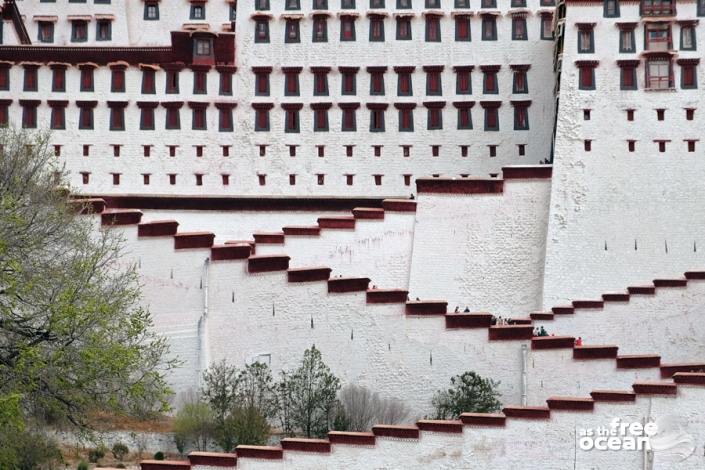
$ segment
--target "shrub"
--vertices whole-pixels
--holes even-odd
[[[123,463],[119,463],[114,467],[117,468],[124,469],[126,468],[124,464]]]
[[[121,442],[118,442],[113,445],[112,449],[112,453],[114,457],[118,460],[123,460],[125,456],[129,453],[129,449],[127,445]]]
[[[162,451],[157,451],[154,456],[154,460],[162,461],[165,459],[164,455]]]
[[[96,463],[105,456],[105,452],[104,448],[100,447],[98,447],[98,448],[90,450],[88,454],[89,462],[94,463]]]
[[[77,470],[89,470],[89,465],[87,462],[83,461],[81,461],[78,465]]]
[[[474,372],[467,372],[461,375],[451,378],[451,388],[445,391],[437,391],[432,400],[434,411],[432,418],[441,420],[456,419],[464,412],[487,413],[498,412],[501,408],[501,402],[497,399],[501,395],[497,389],[499,382],[484,378]]]

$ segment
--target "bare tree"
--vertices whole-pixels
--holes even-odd
[[[410,409],[402,402],[395,398],[382,398],[378,393],[357,385],[348,385],[341,390],[340,397],[349,425],[349,431],[367,431],[375,424],[386,424],[393,425],[405,422],[410,417]]]

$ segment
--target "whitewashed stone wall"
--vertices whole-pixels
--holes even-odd
[[[431,299],[440,298],[448,301],[450,312],[457,305],[462,312],[466,306],[472,311],[488,311],[498,316],[509,317],[526,317],[540,306],[545,250],[548,208],[551,184],[551,180],[504,180],[504,193],[459,196],[428,194],[419,194],[417,210],[417,225],[415,230],[410,287],[411,298]]]
[[[547,308],[577,298],[598,298],[603,292],[624,290],[627,286],[649,283],[656,277],[682,276],[683,271],[702,267],[703,226],[701,209],[705,195],[701,182],[705,171],[702,142],[698,142],[693,153],[687,152],[686,139],[698,139],[705,117],[701,109],[696,109],[693,121],[687,121],[684,108],[698,108],[704,84],[702,73],[698,73],[698,90],[680,89],[680,67],[674,63],[675,91],[645,92],[644,59],[637,70],[638,91],[621,91],[617,60],[642,58],[644,26],[641,22],[635,32],[636,54],[620,54],[617,23],[639,19],[639,4],[621,4],[621,18],[602,18],[603,6],[568,5],[567,10],[554,169],[548,232],[543,307]],[[577,22],[595,22],[595,54],[577,54]],[[596,91],[579,91],[577,60],[600,60],[595,71]],[[696,4],[683,2],[677,6],[677,20],[696,18]],[[672,22],[674,48],[679,49],[680,27]],[[668,139],[665,153],[659,152],[655,139]],[[698,52],[678,51],[678,58],[696,57]],[[584,139],[592,139],[592,152],[584,152]],[[655,109],[665,109],[665,121],[658,121]],[[627,121],[626,109],[635,109],[634,122]],[[583,109],[591,109],[591,120],[583,121]],[[697,37],[698,51],[705,47],[702,34]],[[635,140],[635,152],[628,152],[628,139]]]

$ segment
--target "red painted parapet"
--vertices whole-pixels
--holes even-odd
[[[489,335],[489,340],[529,340],[533,338],[533,327],[530,325],[499,325],[497,326],[492,326],[488,329]]]
[[[287,278],[288,282],[305,282],[326,281],[330,278],[331,268],[322,266],[320,267],[294,268],[287,269]]]
[[[658,288],[669,287],[686,287],[688,281],[685,277],[681,279],[657,279],[653,280],[654,286]]]
[[[134,225],[139,223],[143,214],[140,210],[134,209],[109,209],[103,211],[101,214],[101,225],[106,226],[114,225],[115,226]]]
[[[175,220],[158,220],[149,222],[141,223],[138,226],[138,237],[151,237],[174,236],[177,232],[179,223]]]
[[[532,325],[533,321],[531,317],[519,317],[517,318],[511,318],[511,324],[518,325]]]
[[[330,431],[327,436],[331,444],[363,445],[368,446],[373,446],[376,442],[376,436],[371,432],[352,432]]]
[[[448,313],[445,317],[446,328],[459,328],[463,329],[482,328],[489,328],[492,324],[492,314],[485,312],[479,312],[477,313]]]
[[[630,295],[651,295],[655,294],[655,285],[646,285],[644,286],[631,286],[627,288]]]
[[[686,279],[693,280],[701,280],[705,279],[705,271],[689,271],[685,273],[685,275]]]
[[[355,217],[351,216],[326,216],[324,217],[318,217],[317,222],[322,229],[355,229]]]
[[[536,419],[550,419],[550,410],[548,407],[526,406],[507,406],[502,411],[506,417],[511,418]]]
[[[447,312],[447,307],[448,303],[446,301],[438,300],[427,300],[423,301],[407,301],[405,308],[405,315],[445,315]]]
[[[254,240],[229,240],[224,242],[225,245],[230,245],[247,244],[251,246],[251,255],[257,254],[256,253],[256,245]]]
[[[510,166],[502,167],[503,179],[507,180],[510,179],[547,179],[552,177],[552,165],[527,165],[525,166]]]
[[[673,381],[678,384],[699,385],[705,385],[705,373],[677,372],[673,377]]]
[[[239,459],[246,458],[254,458],[272,460],[279,460],[283,459],[283,451],[282,447],[270,446],[258,446],[240,445],[236,447],[236,453]]]
[[[329,440],[321,439],[308,439],[286,438],[281,440],[281,445],[284,450],[291,451],[300,451],[318,453],[331,453],[331,444]]]
[[[371,279],[362,277],[343,277],[341,278],[328,279],[328,293],[346,293],[367,291]]]
[[[459,179],[449,178],[418,178],[416,182],[418,194],[455,194],[459,195],[478,194],[497,194],[503,192],[503,180],[484,178],[463,178]]]
[[[258,273],[282,271],[288,270],[290,257],[286,255],[278,255],[263,255],[250,257],[248,260],[248,273]]]
[[[542,337],[532,337],[531,348],[533,350],[560,349],[573,348],[575,343],[575,338],[571,336],[546,336]]]
[[[606,293],[602,295],[602,297],[604,302],[630,302],[630,293]]]
[[[212,232],[186,232],[184,233],[177,233],[174,237],[174,249],[181,249],[212,248],[215,236]]]
[[[286,226],[282,228],[284,235],[289,236],[320,236],[320,226]]]
[[[382,201],[382,206],[385,211],[396,212],[416,212],[417,203],[413,200],[399,199],[386,199]]]
[[[530,313],[530,318],[534,321],[550,321],[554,320],[554,313],[551,311],[535,311]]]
[[[604,359],[616,359],[618,351],[618,346],[614,345],[587,345],[583,346],[575,346],[573,350],[573,360],[579,360]]]
[[[191,470],[191,464],[187,461],[166,461],[148,460],[144,460],[140,462],[140,468],[143,470]]]
[[[384,209],[374,208],[354,208],[352,211],[354,219],[380,220],[383,220],[385,217],[385,213]]]
[[[459,417],[464,426],[475,426],[498,427],[502,427],[506,426],[506,416],[502,413],[462,413]]]
[[[193,452],[191,452],[188,456],[191,465],[196,465],[218,467],[235,467],[237,464],[237,455],[230,453]]]
[[[552,410],[587,411],[593,411],[595,402],[593,398],[567,397],[551,397],[546,400],[549,408]]]
[[[626,355],[624,356],[617,356],[617,368],[620,369],[649,368],[660,366],[660,355]]]
[[[376,425],[372,427],[372,433],[377,437],[390,437],[395,438],[418,439],[420,434],[418,426],[387,425]]]
[[[459,420],[421,420],[416,423],[416,426],[422,431],[426,431],[443,433],[462,434],[463,430],[463,423]]]
[[[226,245],[211,246],[211,261],[237,260],[244,260],[249,258],[252,254],[252,246],[248,244],[230,244]]]
[[[374,289],[367,289],[366,303],[371,304],[405,303],[407,301],[408,291],[401,289]]]
[[[285,236],[283,232],[278,232],[266,233],[262,232],[260,233],[254,233],[253,236],[256,244],[283,244]]]
[[[554,315],[574,314],[574,306],[572,305],[558,305],[560,306],[555,306],[551,309]]]
[[[659,382],[635,382],[632,387],[636,394],[645,394],[650,395],[654,394],[659,395],[677,395],[677,383]]]
[[[572,306],[576,309],[600,309],[604,308],[604,300],[572,300]]]
[[[634,402],[636,399],[636,394],[632,391],[603,390],[595,390],[589,393],[595,402]]]
[[[660,365],[661,378],[669,378],[673,377],[677,373],[701,373],[705,371],[705,363],[699,362],[694,363],[680,363],[664,364]]]
[[[107,205],[105,200],[101,198],[89,198],[87,199],[75,199],[70,201],[70,205],[77,208],[82,208],[81,214],[83,215],[91,213],[92,214],[100,214],[106,209]]]

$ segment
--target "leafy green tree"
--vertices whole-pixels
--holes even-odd
[[[204,375],[205,386],[202,392],[203,399],[214,411],[215,419],[213,437],[218,446],[225,452],[231,452],[239,445],[256,445],[267,441],[269,433],[268,418],[274,417],[276,409],[273,381],[268,365],[257,362],[246,366],[243,371],[222,361],[209,369]]]
[[[300,429],[307,438],[316,437],[323,437],[332,428],[336,415],[337,393],[341,386],[338,378],[330,372],[329,367],[323,362],[321,352],[313,345],[310,349],[305,351],[303,360],[298,369],[291,373],[285,373],[278,388],[281,421],[286,423],[284,432],[290,434],[293,429]]]
[[[175,440],[175,444],[177,439],[184,443],[192,445],[198,451],[207,451],[209,445],[213,438],[214,430],[214,414],[207,404],[202,402],[184,404],[182,409],[178,412],[174,420],[174,426]],[[179,452],[183,455],[183,449],[179,448]]]
[[[463,412],[487,413],[498,412],[501,408],[501,403],[498,399],[501,395],[497,389],[500,382],[484,378],[472,371],[451,378],[451,388],[444,391],[439,390],[432,399],[434,410],[433,419],[457,419]]]
[[[53,153],[48,149],[49,135],[3,127],[0,132],[0,297],[0,420],[4,419],[7,399],[18,396],[22,423],[39,423],[47,417],[73,425],[74,429],[90,429],[92,412],[105,411],[142,417],[169,409],[165,375],[177,362],[164,360],[168,353],[167,340],[149,331],[153,320],[148,311],[140,307],[140,290],[135,266],[125,266],[121,254],[124,245],[120,231],[108,228],[97,229],[92,218],[78,216],[89,207],[69,199],[70,190],[64,170],[54,163]],[[0,426],[0,443],[11,430]]]
[[[125,456],[129,454],[129,449],[127,445],[121,442],[116,442],[112,447],[112,453],[114,457],[118,460],[123,460]]]

